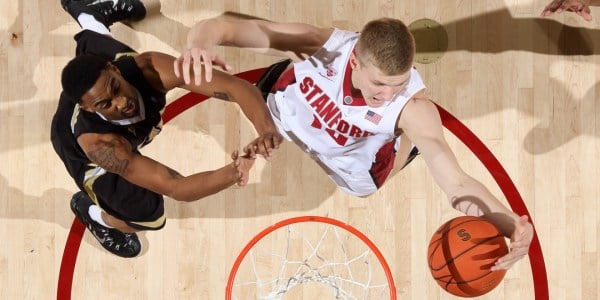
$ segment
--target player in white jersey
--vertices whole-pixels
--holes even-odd
[[[354,195],[365,196],[374,193],[389,173],[395,148],[397,152],[396,158],[404,165],[414,144],[419,149],[434,178],[447,195],[453,207],[468,215],[481,216],[487,218],[512,240],[509,254],[499,259],[493,270],[506,269],[527,254],[533,235],[533,229],[526,216],[519,217],[500,202],[479,182],[468,175],[462,170],[444,138],[440,116],[434,104],[424,96],[424,84],[412,65],[415,49],[413,36],[400,20],[385,18],[368,22],[359,34],[332,28],[321,28],[305,24],[272,22],[261,20],[247,20],[237,21],[213,19],[198,22],[188,34],[188,49],[177,59],[175,73],[187,82],[201,83],[203,74],[206,81],[211,81],[213,64],[228,70],[232,68],[212,52],[215,45],[237,46],[261,52],[270,51],[285,55],[294,61],[293,65],[281,74],[275,69],[284,69],[286,63],[273,65],[266,73],[275,73],[276,80],[262,78],[259,86],[270,81],[276,81],[268,91],[268,105],[281,133],[311,155],[343,190]],[[255,143],[244,149],[249,154],[269,154],[273,146],[266,142],[258,148]]]

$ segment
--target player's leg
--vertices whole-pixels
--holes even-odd
[[[136,52],[128,46],[114,39],[110,33],[110,26],[115,22],[131,20],[140,20],[145,16],[146,10],[143,4],[140,0],[116,0],[112,1],[108,0],[62,0],[61,3],[64,9],[79,23],[83,30],[74,37],[77,42],[76,55],[85,53],[98,55],[112,61],[121,53],[131,53]]]
[[[95,205],[89,196],[85,192],[79,191],[73,195],[70,205],[72,210],[75,215],[86,227],[104,248],[115,255],[128,258],[137,256],[141,251],[141,243],[135,233],[125,233],[101,223],[103,221],[99,217],[98,213],[99,207]],[[96,220],[91,216],[96,215]]]
[[[84,183],[85,189],[102,211],[102,221],[107,225],[118,229],[125,232],[132,232],[142,230],[159,230],[165,225],[166,219],[164,213],[164,201],[163,196],[142,187],[132,184],[117,174],[107,172],[96,176],[90,176],[88,171],[88,177]]]
[[[166,220],[164,213],[164,201],[163,196],[130,183],[117,174],[107,172],[100,168],[94,167],[82,171],[85,175],[78,178],[84,178],[81,188],[87,192],[79,192],[74,195],[71,203],[71,207],[76,216],[81,220],[105,249],[116,255],[124,257],[135,257],[141,252],[141,244],[135,232],[142,230],[158,230],[164,227]]]

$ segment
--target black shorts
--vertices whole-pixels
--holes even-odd
[[[104,210],[108,214],[121,220],[127,223],[130,227],[142,230],[158,230],[165,226],[166,219],[164,212],[164,201],[163,196],[149,190],[133,184],[129,182],[119,175],[106,171],[98,167],[89,166],[86,171],[82,182],[84,189],[96,204]]]
[[[273,88],[275,84],[284,72],[288,67],[292,61],[290,59],[286,59],[273,64],[267,68],[266,68],[265,72],[261,75],[256,84],[257,88],[260,90],[264,100],[267,101],[268,94],[273,92]]]
[[[94,165],[85,165],[78,168],[78,174],[72,174],[79,181],[78,186],[84,189],[96,204],[102,208],[108,214],[125,222],[131,227],[142,230],[157,230],[164,227],[166,219],[164,213],[164,201],[163,196],[149,190],[133,184],[116,174],[108,172]],[[130,55],[136,52],[128,46],[111,37],[87,30],[83,30],[74,37],[77,43],[76,55],[87,53],[101,56],[112,61],[123,55]]]

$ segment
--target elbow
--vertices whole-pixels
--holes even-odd
[[[189,194],[185,193],[177,192],[179,190],[175,189],[170,192],[164,194],[174,200],[180,202],[192,202],[198,200],[203,197],[194,197],[194,195]]]
[[[193,193],[195,192],[190,193],[172,192],[174,193],[164,194],[167,196],[179,202],[193,202],[199,200],[208,196],[212,195],[214,193]]]
[[[196,200],[200,200],[198,199],[197,199],[189,197],[182,197],[168,196],[171,198],[179,202],[192,202]]]
[[[222,31],[224,27],[227,23],[225,21],[214,18],[210,19],[206,19],[196,22],[190,30],[188,34],[188,45],[193,43],[198,39],[206,39],[207,35],[211,36],[213,40],[219,46],[221,43],[223,33]],[[214,40],[219,36],[217,41]]]

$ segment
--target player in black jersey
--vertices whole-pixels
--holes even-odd
[[[154,160],[141,154],[138,150],[151,141],[161,128],[161,112],[166,104],[165,93],[176,87],[238,103],[260,135],[246,147],[269,153],[281,143],[282,138],[277,131],[259,91],[248,82],[215,70],[212,80],[201,85],[187,84],[174,73],[175,58],[159,52],[138,53],[110,36],[110,25],[118,21],[143,19],[146,12],[143,2],[135,0],[61,0],[62,7],[85,29],[74,37],[77,43],[76,56],[63,70],[61,79],[63,88],[57,110],[52,122],[51,131],[52,144],[81,191],[76,193],[71,200],[71,208],[107,251],[122,257],[134,257],[140,253],[142,247],[135,231],[161,229],[165,223],[163,195],[182,201],[193,201],[220,191],[234,184],[246,185],[254,157],[238,155],[237,150],[232,153],[233,162],[221,168],[185,176]]]

